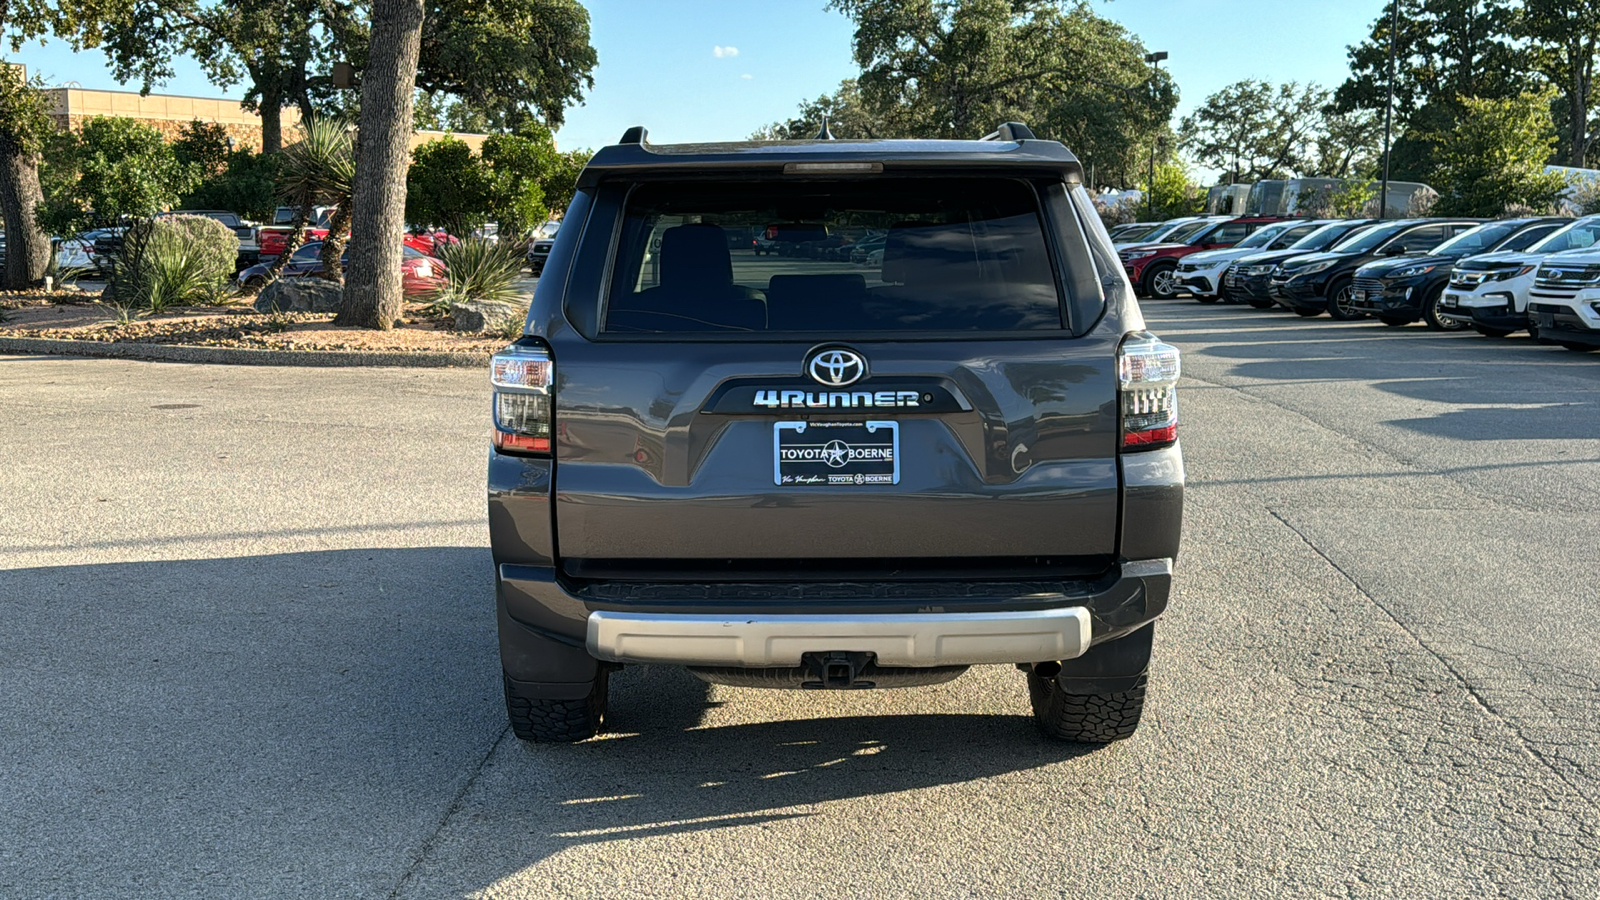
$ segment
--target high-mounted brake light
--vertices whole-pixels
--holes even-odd
[[[494,446],[499,450],[516,453],[548,455],[552,448],[552,401],[550,388],[554,381],[554,363],[547,351],[537,346],[511,345],[491,358],[491,382],[494,389],[492,403]]]
[[[1176,443],[1178,419],[1176,387],[1180,374],[1180,355],[1178,349],[1161,341],[1153,334],[1141,331],[1126,334],[1118,352],[1118,370],[1122,442],[1124,452],[1156,449]]]

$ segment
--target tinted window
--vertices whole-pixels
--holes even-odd
[[[1370,251],[1409,226],[1405,223],[1394,223],[1389,225],[1377,226],[1350,236],[1350,237],[1334,245],[1331,249],[1340,252],[1353,252],[1358,253]]]
[[[1534,244],[1548,236],[1561,226],[1555,223],[1551,223],[1528,228],[1504,242],[1497,250],[1519,252],[1526,250]]]
[[[1483,252],[1495,246],[1515,231],[1518,226],[1508,223],[1488,223],[1463,231],[1434,249],[1440,253],[1450,253],[1454,252],[1467,253]]]
[[[1188,244],[1205,231],[1214,227],[1215,223],[1208,221],[1200,221],[1181,225],[1159,237],[1159,242],[1168,243]]]
[[[1318,251],[1327,249],[1343,238],[1367,226],[1353,226],[1348,223],[1341,223],[1337,222],[1326,224],[1317,228],[1291,245],[1290,249],[1313,251]]]
[[[322,246],[322,242],[315,242],[305,244],[295,250],[291,255],[290,260],[296,262],[307,262],[317,260],[320,256]]]
[[[1403,248],[1406,253],[1427,252],[1438,245],[1446,238],[1450,231],[1450,227],[1442,224],[1424,226],[1408,232],[1402,235],[1384,249]]]
[[[1251,231],[1254,226],[1244,223],[1226,223],[1205,237],[1205,243],[1213,243],[1234,244],[1246,237]]]
[[[1060,298],[1033,188],[1024,182],[996,179],[881,179],[839,182],[648,184],[636,188],[628,198],[611,278],[604,330],[612,333],[814,331],[996,331],[1062,328]],[[786,257],[728,250],[726,230],[770,225],[778,221],[831,236]],[[856,261],[838,250],[844,242],[882,235],[883,248]]]
[[[1288,226],[1282,224],[1263,227],[1236,243],[1235,249],[1265,249],[1277,238],[1286,233]]]
[[[1600,217],[1588,217],[1579,219],[1555,232],[1531,247],[1530,252],[1552,253],[1591,247],[1600,237]]]

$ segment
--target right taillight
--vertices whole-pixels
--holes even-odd
[[[1178,349],[1161,341],[1152,333],[1142,331],[1126,334],[1118,352],[1119,397],[1121,418],[1121,446],[1124,452],[1155,449],[1172,445],[1177,439],[1178,414],[1176,388],[1180,373],[1180,355]]]
[[[491,358],[491,380],[493,387],[492,412],[494,421],[493,442],[498,450],[516,453],[547,455],[552,451],[553,407],[551,389],[554,379],[554,362],[543,347],[520,345],[509,346]]]

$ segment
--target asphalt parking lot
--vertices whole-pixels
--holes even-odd
[[[612,733],[580,746],[527,748],[508,736],[499,691],[482,496],[487,386],[480,371],[279,369],[0,356],[0,860],[0,897],[39,897],[1466,897],[1596,897],[1600,882],[1600,358],[1529,343],[1175,302],[1145,304],[1153,328],[1185,350],[1182,438],[1191,482],[1174,606],[1158,630],[1151,707],[1136,739],[1102,749],[1046,742],[1033,731],[1020,672],[989,667],[945,685],[895,692],[816,695],[711,687],[669,671],[630,668],[612,681]]]

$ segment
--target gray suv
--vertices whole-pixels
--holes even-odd
[[[1131,736],[1141,716],[1155,620],[1166,608],[1180,539],[1184,472],[1177,436],[1178,352],[1148,333],[1121,264],[1082,185],[1082,166],[1064,147],[1013,123],[979,141],[816,141],[650,146],[641,127],[596,154],[582,174],[519,340],[494,356],[488,500],[506,704],[515,734],[526,741],[582,741],[604,725],[608,674],[630,664],[678,665],[714,685],[829,690],[929,685],[954,679],[971,665],[1002,664],[1023,670],[1038,726],[1058,739],[1106,743]],[[883,233],[881,265],[729,252],[728,236],[777,222]]]

